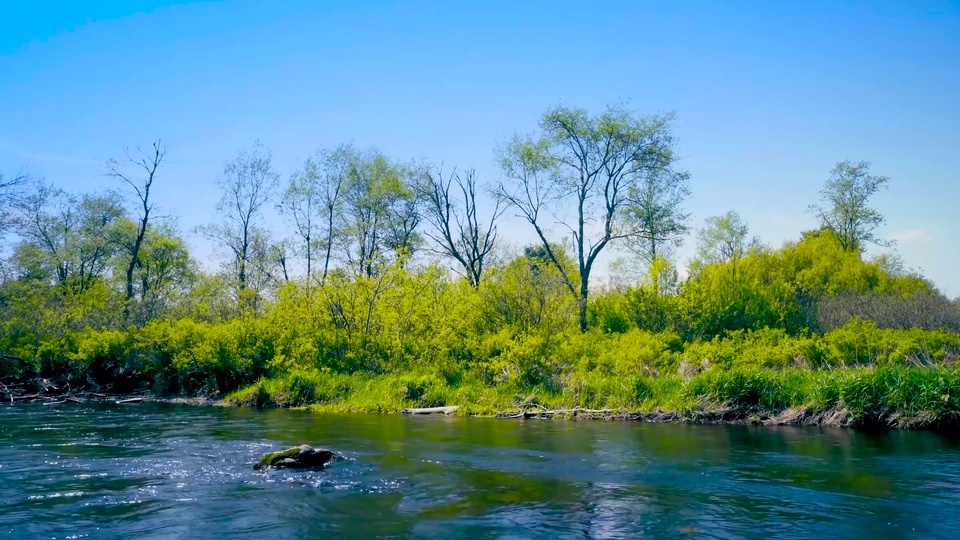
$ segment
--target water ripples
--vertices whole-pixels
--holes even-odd
[[[0,534],[24,538],[316,537],[392,537],[617,538],[647,535],[670,537],[893,537],[952,538],[960,523],[960,443],[931,433],[861,434],[849,431],[706,426],[654,426],[639,424],[499,421],[476,419],[418,419],[382,416],[329,416],[290,411],[258,411],[180,406],[112,406],[38,407],[0,406]],[[251,466],[263,453],[303,442],[331,447],[344,456],[325,470],[255,472]]]

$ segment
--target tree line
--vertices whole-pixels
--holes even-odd
[[[3,281],[48,288],[65,299],[101,287],[105,294],[123,294],[123,324],[142,324],[165,313],[176,300],[216,286],[230,290],[239,310],[257,310],[284,283],[295,280],[322,287],[332,274],[369,278],[382,274],[387,267],[440,256],[473,287],[479,287],[490,267],[498,264],[499,223],[508,214],[521,218],[537,240],[527,251],[553,272],[576,304],[578,329],[587,331],[593,280],[599,255],[612,249],[629,254],[650,270],[665,290],[676,286],[675,252],[692,230],[690,216],[683,206],[690,195],[690,174],[679,167],[671,115],[643,115],[617,105],[593,115],[582,109],[555,107],[542,115],[537,131],[513,137],[497,151],[500,172],[497,181],[482,183],[476,172],[394,159],[375,149],[346,144],[317,151],[283,181],[268,150],[258,143],[227,161],[215,180],[221,194],[216,220],[195,230],[221,248],[222,269],[214,275],[204,275],[173,221],[157,215],[153,193],[158,182],[163,182],[166,150],[161,140],[106,165],[106,173],[117,181],[117,189],[104,193],[74,194],[24,175],[0,177],[0,216],[8,242],[3,268]],[[812,213],[846,252],[860,253],[868,243],[883,244],[876,232],[884,218],[869,201],[889,180],[871,173],[869,163],[843,161],[831,171]],[[696,234],[698,252],[691,266],[694,275],[708,264],[729,263],[736,284],[738,262],[751,251],[763,248],[737,212],[708,218]],[[264,223],[276,211],[290,225],[290,236],[273,238]]]
[[[483,179],[474,170],[392,158],[377,149],[345,144],[316,151],[289,175],[281,175],[268,150],[258,143],[228,159],[214,179],[221,195],[209,223],[184,232],[156,201],[157,188],[167,182],[167,150],[161,140],[106,164],[113,190],[75,194],[24,174],[0,176],[0,228],[5,243],[0,264],[0,399],[43,394],[50,388],[220,396],[234,403],[287,406],[312,404],[324,410],[398,411],[411,406],[461,405],[462,411],[489,414],[534,403],[561,409],[580,408],[705,414],[770,415],[795,407],[794,421],[876,422],[904,426],[928,426],[960,417],[960,301],[948,299],[920,275],[904,271],[896,256],[865,254],[869,244],[887,245],[878,232],[884,216],[870,201],[889,181],[864,162],[842,161],[826,174],[817,203],[809,208],[819,225],[776,248],[762,244],[734,209],[695,225],[687,208],[692,176],[680,166],[671,115],[646,115],[614,105],[597,114],[561,107],[548,110],[534,131],[512,137],[497,148],[499,173]],[[218,246],[218,268],[201,265],[185,239],[186,232],[198,233]],[[533,241],[511,253],[504,224],[511,216]],[[677,249],[692,237],[697,246],[681,280]],[[602,285],[596,272],[610,254],[619,255]],[[270,232],[278,218],[288,225],[285,237]]]

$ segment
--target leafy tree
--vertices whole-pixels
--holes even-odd
[[[377,150],[372,149],[362,152],[357,152],[351,157],[347,184],[343,196],[343,209],[339,221],[344,241],[344,258],[357,276],[374,276],[389,262],[392,255],[395,261],[413,253],[420,241],[416,230],[421,218],[419,204],[413,187],[417,170],[394,162]]]
[[[629,238],[627,244],[631,251],[637,254],[645,264],[650,265],[659,258],[666,258],[672,248],[679,247],[689,229],[688,223],[689,215],[682,206],[690,194],[688,173],[663,170],[644,175],[632,186],[626,213],[638,235]]]
[[[888,184],[889,178],[870,174],[870,164],[864,161],[858,162],[845,161],[837,163],[820,193],[821,204],[811,206],[811,211],[815,213],[822,226],[833,231],[842,247],[849,251],[861,251],[866,242],[886,246],[886,242],[876,236],[876,228],[885,223],[885,218],[875,209],[869,206],[869,199]]]
[[[302,170],[293,174],[279,204],[280,211],[291,220],[301,241],[300,252],[304,256],[308,283],[313,279],[314,271],[315,248],[323,250],[323,267],[320,281],[324,282],[328,274],[335,240],[340,235],[337,226],[337,218],[342,206],[342,198],[347,184],[351,161],[357,152],[349,145],[342,145],[332,150],[319,150],[303,164]]]
[[[228,161],[217,181],[222,193],[217,209],[223,219],[221,223],[201,227],[200,232],[229,250],[232,256],[235,279],[240,293],[249,287],[257,294],[269,280],[269,237],[262,225],[264,209],[271,199],[279,181],[279,175],[273,170],[271,154],[257,141],[250,151],[243,150],[234,158]]]
[[[759,247],[761,243],[757,237],[750,237],[748,225],[736,211],[730,211],[720,216],[711,216],[706,219],[705,226],[698,231],[698,258],[703,263],[736,262],[744,257],[750,249]]]
[[[194,282],[197,272],[196,266],[190,255],[187,244],[171,227],[162,225],[158,227],[152,227],[145,237],[140,255],[140,263],[135,277],[139,284],[139,297],[143,312],[140,323],[144,323],[164,313],[174,301],[189,293],[190,289]]]
[[[434,230],[426,233],[437,245],[441,253],[457,262],[462,269],[464,275],[473,287],[479,287],[485,267],[497,236],[496,224],[504,209],[499,199],[495,201],[489,217],[485,224],[478,216],[476,170],[467,170],[462,177],[454,168],[445,178],[441,167],[433,173],[427,175],[427,180],[422,189],[425,206],[425,215]]]
[[[579,328],[586,332],[590,276],[597,258],[606,246],[615,241],[641,238],[644,234],[636,222],[629,219],[630,198],[645,175],[662,174],[674,164],[673,139],[670,129],[671,116],[641,116],[620,107],[610,107],[598,116],[591,116],[584,110],[558,107],[545,113],[540,122],[541,132],[535,137],[516,137],[501,151],[501,165],[507,180],[498,190],[500,196],[531,224],[579,307]],[[569,231],[577,264],[577,277],[566,271],[553,254],[546,227],[550,221],[557,222]],[[565,219],[563,215],[570,209],[574,217]],[[573,200],[572,208],[562,203]]]
[[[125,213],[115,196],[85,195],[78,198],[52,186],[41,183],[21,201],[18,228],[22,239],[14,254],[14,261],[23,274],[30,274],[42,279],[53,279],[65,294],[68,290],[81,294],[104,276],[111,258],[118,253],[119,247],[116,241],[116,226]]]

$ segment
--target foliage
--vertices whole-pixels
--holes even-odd
[[[549,259],[558,269],[565,284],[578,305],[580,331],[586,331],[588,322],[589,279],[597,258],[611,242],[649,238],[653,233],[638,204],[645,186],[644,179],[650,175],[684,179],[686,174],[675,171],[674,141],[671,130],[672,116],[642,116],[621,107],[612,106],[593,117],[586,110],[557,107],[544,113],[540,122],[540,132],[535,139],[516,136],[501,152],[501,165],[508,182],[498,188],[499,197],[518,212],[533,228]],[[554,221],[560,223],[572,239],[577,275],[570,274],[553,251],[548,228]],[[675,234],[677,224],[656,223],[657,236],[669,228],[668,238]],[[661,208],[665,203],[655,195],[653,204]],[[568,212],[574,217],[566,219],[560,216]]]
[[[863,204],[882,182],[867,178],[864,166],[847,164],[827,190],[859,193],[861,226],[847,230],[830,223],[776,249],[759,245],[735,211],[709,220],[700,233],[700,255],[683,281],[667,247],[679,242],[686,227],[687,174],[675,170],[670,117],[643,117],[616,107],[594,117],[579,109],[557,108],[544,115],[538,136],[514,139],[501,154],[509,185],[501,186],[489,220],[479,220],[476,178],[425,174],[424,166],[400,163],[375,149],[358,150],[349,144],[313,155],[291,179],[279,206],[296,229],[295,238],[277,239],[266,231],[267,212],[277,178],[268,153],[259,147],[228,162],[222,175],[221,226],[211,229],[228,249],[226,271],[205,273],[172,223],[148,216],[151,204],[143,191],[134,215],[111,194],[71,194],[44,184],[0,178],[0,203],[16,234],[0,278],[0,376],[121,392],[216,396],[244,406],[311,407],[327,411],[396,412],[408,407],[460,405],[464,414],[488,414],[521,407],[576,408],[725,419],[832,418],[835,423],[928,426],[960,419],[960,305],[943,297],[921,276],[904,273],[889,255],[867,260],[858,247],[870,240],[876,215]],[[635,281],[612,279],[609,288],[589,287],[594,263],[607,243],[630,239],[644,254],[644,275]],[[500,203],[508,203],[535,228],[539,241],[511,258],[492,260]],[[462,276],[423,257],[427,247],[460,263]],[[572,242],[558,242],[549,227],[571,215]],[[287,261],[304,260],[305,274]],[[434,228],[424,233],[422,217]]]
[[[885,219],[881,213],[868,205],[869,199],[889,182],[889,178],[870,174],[870,163],[862,162],[841,161],[835,166],[820,193],[822,204],[812,206],[811,211],[815,213],[823,227],[832,231],[842,247],[849,251],[861,251],[866,243],[885,245],[885,241],[877,237],[875,232],[876,228],[884,223]]]

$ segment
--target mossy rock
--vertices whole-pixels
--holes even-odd
[[[281,451],[266,454],[254,466],[255,471],[271,467],[276,468],[297,468],[301,469],[314,468],[321,468],[325,465],[334,457],[334,453],[325,449],[316,449],[307,445],[302,445]]]

